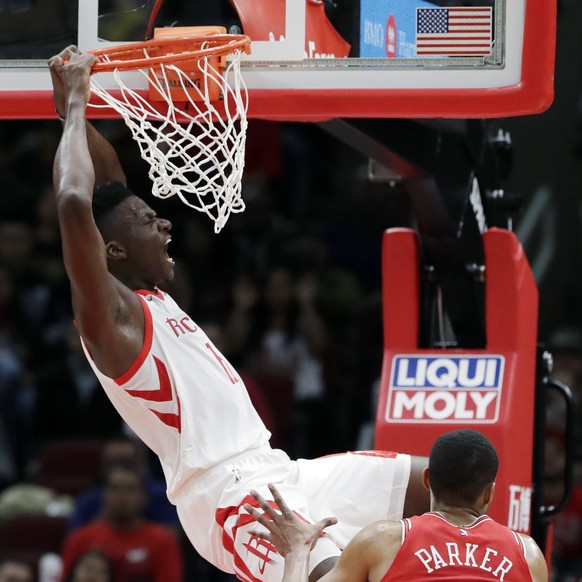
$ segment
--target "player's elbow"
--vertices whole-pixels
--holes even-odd
[[[81,190],[73,188],[64,188],[56,192],[56,204],[60,218],[64,218],[69,216],[76,217],[89,214],[92,214],[91,197],[85,192]]]

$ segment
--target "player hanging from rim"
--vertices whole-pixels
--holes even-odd
[[[334,568],[322,578],[322,582],[400,582],[428,580],[438,582],[453,580],[475,581],[496,580],[503,582],[548,582],[548,571],[542,552],[531,537],[514,532],[485,515],[493,499],[498,460],[494,447],[481,433],[469,430],[460,430],[447,433],[436,440],[431,451],[428,468],[423,471],[423,483],[430,492],[431,512],[399,521],[382,521],[369,525],[356,535],[346,547]],[[318,540],[322,530],[336,522],[335,518],[324,518],[317,524],[306,523],[292,511],[274,486],[269,486],[281,513],[276,512],[258,493],[252,493],[268,518],[249,505],[246,509],[268,530],[256,531],[257,536],[274,545],[286,559],[283,582],[306,582],[308,577],[309,549]]]
[[[254,522],[242,505],[253,500],[248,491],[258,489],[268,495],[267,482],[275,482],[307,520],[316,520],[331,512],[341,519],[336,532],[321,539],[312,551],[313,581],[332,567],[348,540],[367,524],[382,518],[399,519],[403,513],[419,513],[428,507],[428,497],[419,479],[427,459],[386,452],[349,453],[312,460],[291,461],[283,451],[270,449],[270,435],[252,405],[241,378],[200,329],[159,286],[173,280],[174,262],[167,253],[172,223],[157,216],[145,202],[127,189],[124,175],[113,147],[86,120],[90,73],[95,57],[70,46],[50,61],[55,105],[65,124],[55,159],[53,177],[65,266],[71,283],[73,312],[86,355],[109,398],[130,427],[159,456],[167,484],[168,498],[175,504],[184,529],[197,551],[215,566],[246,581],[282,579],[283,560],[270,545],[248,533]]]

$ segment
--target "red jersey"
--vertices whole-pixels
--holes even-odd
[[[453,580],[473,581],[496,580],[503,582],[516,582],[533,581],[525,556],[525,547],[520,537],[510,529],[496,522],[486,515],[479,517],[470,526],[462,527],[451,524],[440,513],[433,512],[402,520],[403,542],[390,568],[381,582],[405,582],[427,580],[437,582]]]

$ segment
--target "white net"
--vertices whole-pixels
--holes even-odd
[[[123,72],[116,69],[113,76],[120,89],[117,96],[100,86],[97,75],[91,76],[91,90],[106,103],[91,105],[95,107],[112,107],[121,115],[139,146],[142,158],[148,163],[153,195],[163,199],[176,195],[187,205],[209,216],[214,222],[214,229],[217,234],[224,227],[231,213],[243,212],[245,208],[241,195],[247,122],[248,95],[240,70],[241,51],[235,51],[230,57],[223,72],[215,66],[217,59],[212,57],[201,58],[193,65],[198,68],[200,82],[193,83],[191,74],[184,71],[183,65],[160,65],[155,68],[139,69],[140,73],[153,85],[153,89],[167,106],[167,111],[160,111],[142,95],[127,86],[123,79]],[[185,102],[176,102],[172,92],[176,90],[177,83],[184,88]],[[219,101],[213,100],[218,88],[221,95]]]

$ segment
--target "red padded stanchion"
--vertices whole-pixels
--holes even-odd
[[[490,439],[498,451],[500,462],[495,497],[490,513],[493,518],[519,532],[529,533],[531,522],[531,503],[538,299],[537,287],[520,243],[513,233],[495,227],[483,235],[486,264],[486,348],[482,350],[446,349],[418,349],[420,279],[419,272],[419,244],[416,232],[406,229],[386,230],[383,242],[383,294],[384,354],[379,402],[376,423],[376,448],[428,455],[432,441],[445,432],[460,428],[477,429]]]

